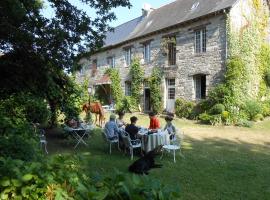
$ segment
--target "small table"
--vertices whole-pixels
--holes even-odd
[[[76,146],[75,144],[74,149],[78,147],[77,146],[81,143],[82,143],[87,146],[87,144],[85,140],[83,139],[87,136],[89,136],[89,131],[93,129],[93,126],[91,125],[82,125],[81,127],[75,128],[69,128],[66,130],[72,134],[72,135],[77,141]]]
[[[170,137],[168,133],[166,131],[160,130],[159,129],[157,133],[148,134],[148,130],[146,129],[141,129],[139,132],[139,133],[142,137],[142,147],[144,151],[148,152],[156,148],[156,147],[170,144]]]

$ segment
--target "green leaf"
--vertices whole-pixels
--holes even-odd
[[[10,186],[10,180],[8,179],[4,179],[6,180],[2,180],[0,185],[4,187]]]
[[[33,175],[31,174],[27,174],[23,176],[22,179],[25,183],[26,182],[30,181],[33,177]]]
[[[12,179],[11,182],[15,187],[19,187],[23,184],[22,183],[20,180],[16,179]]]

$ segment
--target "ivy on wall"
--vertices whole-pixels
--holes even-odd
[[[131,93],[132,103],[135,108],[139,109],[141,94],[143,84],[144,76],[144,72],[141,67],[140,64],[140,62],[138,58],[135,58],[132,62],[130,70],[131,82]]]
[[[269,19],[269,11],[267,7],[263,2],[263,0],[250,0],[249,3],[253,11],[247,15],[243,14],[247,22],[240,30],[235,30],[229,17],[228,23],[229,43],[229,59],[227,63],[227,71],[225,77],[226,86],[232,91],[232,98],[235,98],[237,106],[248,99],[259,99],[266,98],[267,94],[269,91],[266,84],[265,77],[269,67],[270,58],[269,49],[270,49],[269,44],[266,44],[265,40],[267,32]]]
[[[108,74],[110,78],[112,83],[111,84],[111,88],[112,96],[114,100],[116,105],[121,104],[121,100],[122,101],[124,96],[123,91],[121,85],[121,81],[118,69],[110,68],[106,70],[105,74]]]
[[[150,98],[152,109],[153,112],[160,113],[162,110],[162,94],[161,87],[162,79],[163,75],[161,69],[156,67],[153,70],[151,75],[149,79],[148,79],[150,90]]]

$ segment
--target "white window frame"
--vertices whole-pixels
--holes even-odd
[[[109,56],[111,57],[107,57],[107,63],[110,68],[115,68],[115,56]]]
[[[125,50],[125,58],[126,66],[130,66],[131,62],[131,47],[126,49]]]
[[[151,55],[150,42],[148,42],[144,44],[143,47],[143,51],[144,61],[145,63],[149,63],[151,60]]]
[[[206,28],[202,28],[202,29],[195,30],[194,34],[195,36],[195,53],[202,53],[206,52],[206,41],[207,43],[206,39],[207,35]]]
[[[167,79],[167,98],[171,100],[175,100],[176,98],[176,85],[175,87],[176,82],[175,81],[177,80],[170,78],[172,79]],[[174,98],[171,98],[170,95],[170,89],[173,89],[174,91]]]

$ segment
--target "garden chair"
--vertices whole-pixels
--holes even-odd
[[[47,146],[47,142],[45,134],[45,131],[43,129],[39,129],[40,133],[39,136],[41,149],[44,145],[44,149],[47,154],[48,154]]]
[[[131,157],[131,160],[133,160],[133,149],[140,148],[141,150],[141,154],[142,152],[142,144],[140,139],[131,140],[130,136],[129,135],[126,131],[123,130],[121,133],[121,137],[122,136],[125,147],[129,149]]]
[[[39,136],[40,144],[41,149],[42,149],[44,145],[44,149],[47,154],[48,154],[47,146],[47,142],[45,134],[45,130],[38,127],[41,125],[38,123],[32,123],[34,130],[35,133],[38,138]]]
[[[111,155],[111,146],[112,144],[116,144],[116,142],[118,146],[118,150],[120,150],[119,145],[119,138],[116,138],[112,140],[108,138],[108,136],[107,135],[109,134],[106,134],[109,130],[106,128],[104,128],[102,132],[103,132],[104,139],[108,142],[109,146],[109,152]]]
[[[176,132],[179,134],[175,134],[178,136],[176,136],[171,140],[169,145],[163,145],[162,148],[162,154],[160,159],[162,159],[164,152],[165,151],[169,152],[170,154],[171,150],[173,152],[174,162],[174,163],[176,162],[175,155],[176,151],[178,150],[180,151],[180,155],[182,155],[181,150],[181,141],[182,143],[184,133],[179,131]]]

